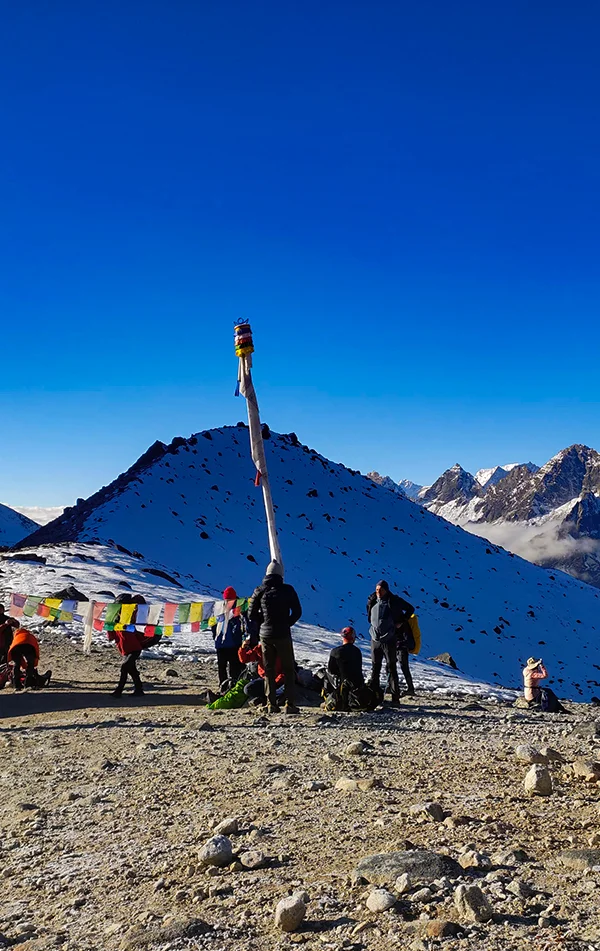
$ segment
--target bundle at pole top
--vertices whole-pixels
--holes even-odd
[[[253,353],[254,349],[251,327],[249,323],[245,322],[236,325],[234,329],[235,341],[235,353],[237,357],[241,357]]]

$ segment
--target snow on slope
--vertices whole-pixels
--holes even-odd
[[[559,683],[558,692],[576,698],[600,687],[600,592],[565,575],[538,568],[449,523],[395,493],[297,443],[296,437],[272,435],[266,446],[287,577],[297,588],[304,606],[304,620],[335,630],[350,622],[366,635],[365,600],[381,576],[415,605],[421,621],[426,657],[448,649],[466,674],[507,685],[519,684],[521,668],[529,655],[541,653]],[[260,580],[269,558],[261,491],[255,488],[246,427],[227,427],[152,448],[116,482],[33,535],[28,544],[66,540],[113,540],[185,575],[191,573],[216,591],[231,583],[246,593]]]
[[[180,601],[219,598],[223,592],[214,588],[209,590],[190,576],[173,578],[173,583],[150,572],[162,571],[168,574],[168,569],[120,551],[114,546],[68,543],[60,545],[47,545],[21,551],[17,559],[11,558],[3,561],[0,579],[0,602],[7,604],[13,591],[49,596],[72,584],[83,594],[96,600],[111,598],[130,590],[145,597],[147,601]],[[437,662],[417,661],[413,664],[413,675],[417,688],[440,694],[475,696],[490,700],[514,700],[514,693],[474,680]],[[340,643],[339,633],[302,622],[294,627],[295,658],[302,665],[314,668],[326,664],[330,649]],[[145,653],[150,656],[202,661],[215,656],[213,640],[209,632],[194,634],[176,634],[171,638],[164,638],[160,647]],[[67,623],[59,625],[70,638],[80,642],[83,638],[83,624]],[[27,620],[26,626],[42,636],[47,622],[38,616]],[[358,642],[365,656],[365,671],[370,667],[368,640]],[[95,633],[95,642],[113,650],[104,633]],[[45,564],[26,560],[31,555],[45,560]]]
[[[23,539],[39,528],[39,523],[35,522],[30,518],[7,506],[0,503],[0,547],[10,547]]]

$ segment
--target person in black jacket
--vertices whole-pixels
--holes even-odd
[[[341,632],[342,644],[332,649],[329,658],[327,672],[333,680],[333,686],[338,686],[343,682],[348,682],[354,690],[361,688],[364,684],[364,679],[362,667],[362,654],[359,648],[355,646],[356,634],[353,627],[345,627]]]
[[[283,568],[277,561],[272,561],[267,568],[266,575],[261,585],[256,588],[250,601],[248,615],[250,623],[258,625],[265,672],[268,712],[275,713],[280,711],[276,694],[276,659],[279,659],[285,679],[285,712],[291,714],[300,712],[295,701],[295,664],[291,628],[301,618],[302,610],[298,596],[293,586],[283,583]]]
[[[392,702],[399,702],[400,690],[397,666],[397,656],[400,655],[401,668],[406,681],[408,695],[414,696],[414,686],[408,662],[408,639],[406,630],[407,620],[414,612],[413,606],[401,597],[391,592],[388,583],[382,580],[377,584],[375,592],[370,595],[367,602],[367,616],[369,621],[371,637],[372,669],[370,685],[374,690],[380,690],[380,676],[382,663],[385,656],[391,685]]]

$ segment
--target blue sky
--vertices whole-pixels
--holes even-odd
[[[233,398],[236,370],[232,346],[232,325],[240,315],[252,321],[258,347],[254,373],[264,417],[275,430],[296,431],[304,442],[353,467],[429,482],[456,460],[470,468],[528,459],[541,463],[565,445],[582,441],[600,448],[599,348],[600,72],[597,50],[600,10],[592,2],[412,3],[151,2],[22,2],[4,10],[0,50],[3,144],[0,156],[2,210],[0,230],[4,440],[14,464],[2,468],[0,499],[11,504],[66,504],[110,481],[154,441],[245,418],[244,402]]]

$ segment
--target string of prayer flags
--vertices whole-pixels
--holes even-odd
[[[190,607],[189,620],[192,625],[198,622],[202,621],[203,610],[203,606],[202,602],[194,602],[196,603],[191,603]]]
[[[176,603],[167,602],[164,606],[163,614],[164,626],[170,626],[173,624],[176,612],[177,612],[178,606]]]
[[[191,610],[191,603],[179,603],[178,619],[180,624],[187,623],[188,621]]]

